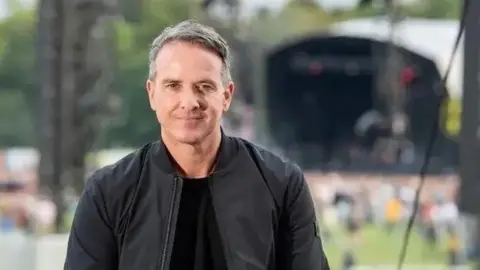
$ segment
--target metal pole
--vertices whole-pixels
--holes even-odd
[[[466,15],[464,43],[464,74],[462,104],[462,110],[460,140],[460,174],[461,182],[459,206],[462,211],[477,217],[476,230],[474,240],[478,256],[480,237],[480,205],[478,202],[478,194],[480,194],[480,184],[479,179],[480,173],[480,169],[478,165],[480,161],[480,132],[479,128],[480,118],[480,82],[479,78],[480,64],[480,36],[478,32],[480,28],[480,1],[472,0],[469,4],[469,8]]]
[[[479,73],[480,67],[480,36],[478,32],[480,25],[480,1],[470,1],[471,3],[466,19],[464,42],[464,74],[462,104],[461,130],[460,133],[460,174],[462,182],[460,206],[464,211],[476,215],[480,214],[480,205],[476,199],[480,193],[480,182],[478,182],[480,171],[478,164],[480,160],[480,148],[479,127],[480,119],[479,115],[480,91]]]
[[[268,116],[266,98],[267,100],[266,75],[267,75],[265,71],[266,65],[266,55],[264,46],[257,41],[253,46],[253,59],[254,59],[252,71],[253,71],[252,76],[254,80],[254,97],[255,119],[255,139],[258,143],[266,145],[268,142],[267,140],[269,131],[267,126],[268,120]]]
[[[403,138],[406,128],[405,123],[404,104],[405,100],[403,88],[400,81],[400,71],[402,67],[402,58],[396,46],[396,30],[399,19],[398,8],[395,0],[386,0],[385,2],[387,15],[389,22],[389,41],[387,55],[387,71],[386,78],[387,82],[386,95],[388,107],[388,112],[392,127],[394,139],[399,139]]]

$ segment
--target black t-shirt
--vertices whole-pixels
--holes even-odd
[[[226,264],[214,211],[208,186],[208,178],[202,179],[190,179],[184,178],[179,211],[178,215],[173,249],[170,266],[170,270],[226,270]]]

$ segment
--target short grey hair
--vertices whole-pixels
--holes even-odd
[[[231,60],[230,49],[225,39],[216,31],[212,28],[199,23],[193,20],[187,20],[166,28],[155,38],[151,45],[149,53],[149,79],[153,79],[156,75],[156,59],[161,48],[166,44],[173,41],[182,41],[196,44],[205,48],[218,55],[221,59],[223,63],[222,72],[222,79],[225,84],[232,80],[230,71],[231,65]]]

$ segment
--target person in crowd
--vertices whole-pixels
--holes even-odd
[[[353,206],[353,197],[346,190],[341,187],[335,191],[333,202],[337,212],[338,219],[343,226],[348,226],[348,220],[351,214]]]
[[[437,242],[437,234],[435,229],[435,225],[432,218],[432,210],[434,205],[432,201],[430,200],[426,200],[422,205],[421,209],[420,218],[420,227],[422,235],[423,235],[426,242],[431,249],[435,249]]]
[[[10,232],[22,228],[23,223],[27,220],[21,218],[24,217],[22,209],[15,200],[7,200],[6,202],[2,202],[0,199],[0,230],[6,232]],[[24,185],[17,181],[9,180],[5,182],[0,182],[0,196],[5,195],[3,196],[7,197],[15,196],[15,194],[24,189]]]
[[[448,226],[447,231],[447,244],[448,260],[448,264],[451,268],[453,270],[461,264],[460,256],[461,244],[460,237],[455,226]]]
[[[361,239],[361,229],[362,225],[364,222],[364,214],[360,205],[358,201],[354,200],[353,202],[352,200],[352,205],[351,209],[352,209],[349,214],[347,220],[346,228],[350,239],[351,239],[352,243],[355,244],[359,243]]]
[[[343,255],[342,262],[343,265],[342,270],[350,270],[354,269],[356,260],[355,261],[354,250],[353,248],[348,248],[344,251]]]
[[[402,219],[402,215],[403,207],[402,202],[399,197],[397,192],[394,197],[387,201],[386,205],[385,206],[385,212],[386,230],[388,233],[392,233],[395,229],[401,220]]]
[[[446,198],[446,196],[438,192],[435,196],[435,203],[432,209],[432,219],[434,223],[437,233],[442,236],[444,235],[449,227],[457,227],[459,216],[459,211],[457,206],[455,202]]]

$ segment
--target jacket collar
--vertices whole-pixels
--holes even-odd
[[[226,135],[222,128],[221,133],[221,141],[219,151],[217,157],[217,162],[216,166],[215,173],[224,171],[228,169],[230,164],[232,164],[239,151],[239,146],[238,141],[234,138]],[[158,140],[160,141],[155,142],[152,146],[150,155],[153,160],[152,161],[164,172],[170,174],[177,174],[172,162],[172,158],[167,148],[162,139]]]

